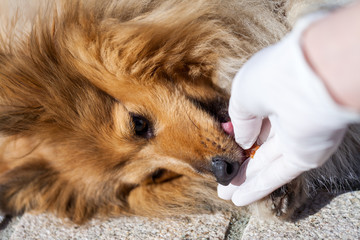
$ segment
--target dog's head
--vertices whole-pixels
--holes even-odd
[[[143,184],[169,181],[180,176],[205,179],[227,185],[236,174],[244,158],[243,151],[223,129],[220,124],[230,121],[227,111],[228,93],[216,85],[221,51],[229,51],[229,42],[224,41],[217,22],[205,18],[202,12],[188,13],[179,20],[178,15],[154,21],[151,14],[126,21],[110,16],[104,17],[105,13],[72,5],[59,19],[55,19],[52,25],[38,24],[25,44],[16,53],[4,52],[0,55],[3,101],[10,106],[2,113],[0,126],[3,133],[25,137],[39,138],[38,148],[53,149],[49,155],[39,154],[42,158],[40,163],[28,158],[26,169],[32,170],[31,161],[44,168],[44,174],[52,168],[51,184],[56,176],[64,183],[83,190],[89,199],[100,198],[105,202],[110,200],[112,195],[125,201],[131,190]],[[63,200],[69,209],[73,209],[72,204],[75,194],[73,190],[69,190],[67,200]],[[23,173],[21,166],[16,165],[19,173]],[[2,177],[4,182],[11,174]],[[28,173],[28,181],[33,181]],[[45,191],[43,186],[37,191]]]
[[[105,151],[113,151],[120,156],[109,160],[109,164],[121,168],[123,182],[137,184],[149,176],[157,176],[160,170],[169,170],[181,175],[202,176],[214,176],[221,183],[227,185],[235,175],[243,158],[242,150],[237,146],[232,138],[222,130],[221,124],[230,121],[227,111],[228,94],[216,85],[220,53],[226,43],[220,43],[219,28],[216,21],[202,20],[204,12],[188,13],[179,20],[180,10],[174,16],[153,20],[153,16],[160,14],[161,8],[145,17],[125,22],[114,19],[107,19],[99,22],[88,16],[82,18],[76,15],[81,27],[70,25],[64,30],[69,37],[62,40],[67,49],[66,55],[69,66],[73,66],[76,72],[82,75],[85,79],[114,99],[111,111],[114,140],[107,140],[101,143],[112,148]],[[74,15],[68,21],[73,22]],[[214,46],[221,49],[215,51]],[[95,119],[97,113],[92,113]]]

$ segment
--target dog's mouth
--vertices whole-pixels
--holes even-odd
[[[227,185],[232,182],[234,178],[238,178],[240,167],[245,161],[245,160],[249,160],[254,157],[255,153],[259,147],[256,143],[251,148],[247,150],[243,150],[244,155],[242,157],[240,161],[235,161],[226,157],[217,156],[212,159],[212,172],[216,178],[217,182],[223,185]],[[226,122],[222,122],[221,125],[222,129],[230,136],[234,137],[234,130],[231,121]]]
[[[212,158],[211,169],[212,167],[212,172],[214,175],[218,183],[222,185],[228,185],[237,175],[239,171],[242,160],[238,161],[229,158],[225,156],[216,156]],[[229,135],[230,136],[234,136],[233,126],[230,120],[227,121],[223,121],[221,122],[221,126],[225,133]]]

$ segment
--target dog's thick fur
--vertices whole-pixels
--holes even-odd
[[[207,212],[230,208],[230,204],[217,198],[215,177],[211,171],[211,162],[214,157],[224,157],[232,162],[242,162],[245,158],[243,150],[222,129],[220,123],[228,121],[227,111],[228,91],[234,74],[253,53],[277,41],[290,29],[299,1],[189,0],[122,0],[82,1],[69,0],[54,2],[40,1],[39,11],[29,10],[29,15],[22,14],[3,7],[11,16],[2,24],[0,54],[0,210],[7,214],[20,214],[25,211],[49,211],[78,223],[82,223],[94,216],[115,216],[121,214],[134,214],[151,216]],[[321,186],[339,187],[358,181],[359,134],[354,126],[338,153],[323,167],[305,174],[286,187],[286,191],[277,191],[265,203],[274,203],[276,214],[288,214],[297,206],[303,192],[311,192]]]

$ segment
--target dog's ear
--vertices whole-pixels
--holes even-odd
[[[165,2],[158,7],[135,18],[125,20],[121,18],[121,12],[114,9],[106,11],[100,16],[92,13],[89,9],[85,12],[80,8],[72,14],[66,14],[61,26],[57,31],[63,33],[57,41],[58,46],[61,46],[62,56],[68,56],[62,61],[69,64],[69,69],[75,69],[98,87],[113,96],[119,96],[118,89],[129,89],[125,82],[131,82],[133,86],[135,81],[143,81],[148,82],[152,79],[161,79],[174,81],[179,78],[183,81],[212,81],[216,76],[216,72],[219,68],[219,59],[225,56],[230,56],[234,55],[231,49],[233,36],[223,31],[217,20],[212,19],[209,5],[204,0],[197,3],[190,1],[177,2],[173,7],[171,2]],[[74,21],[79,23],[74,25]]]
[[[210,46],[209,41],[211,33],[207,26],[200,28],[193,21],[185,22],[181,24],[167,25],[161,25],[164,23],[158,22],[147,24],[140,23],[134,26],[130,24],[124,26],[123,31],[116,34],[122,37],[117,37],[118,53],[119,59],[115,62],[119,62],[123,72],[138,79],[142,79],[163,78],[173,80],[180,78],[187,80],[194,81],[201,79],[211,79],[216,68],[218,57],[216,53]]]
[[[184,1],[176,3],[176,7],[169,3],[164,3],[153,11],[146,13],[141,17],[117,24],[114,22],[103,26],[102,30],[107,33],[103,37],[104,56],[116,64],[116,71],[120,71],[137,79],[150,79],[153,77],[158,77],[172,79],[179,77],[190,80],[195,80],[201,78],[209,78],[213,77],[214,71],[217,67],[218,55],[214,46],[219,39],[218,31],[219,27],[216,22],[208,19],[209,7],[205,2],[194,3],[193,1]]]

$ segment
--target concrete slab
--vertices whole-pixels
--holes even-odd
[[[238,215],[236,220],[230,214],[196,215],[175,218],[157,219],[151,219],[140,217],[123,217],[106,220],[94,220],[83,226],[77,226],[61,220],[49,214],[34,215],[26,214],[21,218],[14,218],[6,229],[0,232],[0,240],[23,240],[44,239],[48,240],[77,239],[104,239],[108,240],[117,239],[223,239],[231,240],[238,239],[248,240],[263,239],[360,239],[360,191],[346,193],[336,196],[325,193],[321,193],[312,201],[308,203],[300,213],[296,222],[269,222],[253,217],[247,218],[246,214]]]
[[[11,236],[10,240],[33,240],[37,239],[56,240],[94,239],[98,240],[129,239],[135,240],[152,239],[224,239],[231,218],[231,214],[226,214],[219,213],[212,215],[195,215],[183,217],[162,219],[150,219],[142,217],[123,217],[111,219],[106,221],[94,220],[83,226],[77,226],[69,223],[65,224],[62,220],[48,214],[35,215],[25,214],[15,228],[15,230]]]
[[[304,209],[299,216],[299,220],[295,222],[270,222],[251,217],[242,237],[243,240],[270,239],[325,239],[329,240],[348,239],[360,239],[360,191],[355,191],[342,194],[338,196],[333,196],[326,193],[321,193],[308,205]]]
[[[0,225],[4,224],[4,228],[5,226],[4,230],[1,225],[0,230],[0,240],[6,240],[10,239],[11,236],[14,231],[15,228],[19,222],[21,218],[22,217],[16,217],[11,219],[9,223],[2,222],[3,220],[3,216],[0,216]]]

